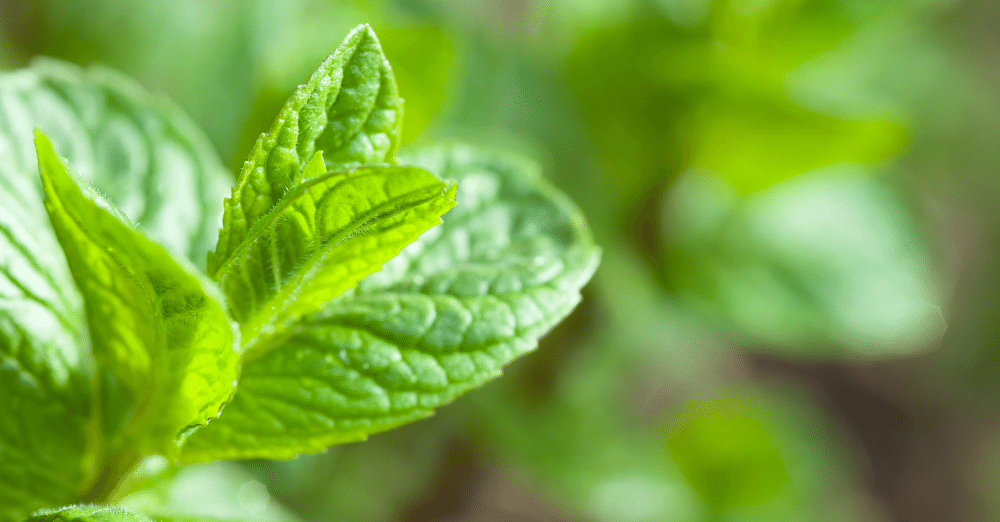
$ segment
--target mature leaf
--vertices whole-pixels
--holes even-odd
[[[535,169],[516,161],[495,158],[464,147],[434,149],[413,159],[439,176],[459,180],[459,203],[439,227],[434,228],[352,291],[331,303],[322,312],[306,316],[281,337],[272,341],[270,351],[246,360],[238,394],[220,419],[190,437],[182,451],[182,461],[204,461],[222,458],[289,458],[299,453],[320,451],[333,444],[360,440],[371,434],[430,415],[434,409],[499,375],[502,366],[535,348],[539,338],[572,311],[600,258],[582,216],[567,198],[543,181]]]
[[[270,213],[257,222],[246,240],[216,275],[230,300],[230,311],[241,324],[246,350],[255,350],[263,340],[282,331],[303,314],[320,310],[331,300],[380,267],[429,228],[441,222],[439,217],[454,205],[455,185],[442,182],[421,168],[398,166],[370,166],[347,171],[315,175],[282,198]],[[318,153],[307,169],[323,170],[322,154]]]
[[[218,219],[218,202],[224,195],[229,178],[211,145],[196,126],[178,109],[165,99],[152,97],[131,80],[116,72],[98,66],[85,69],[51,59],[38,59],[28,68],[0,75],[0,185],[6,184],[27,206],[36,207],[34,214],[44,220],[44,214],[37,203],[41,198],[31,133],[40,127],[67,157],[82,178],[92,183],[131,218],[154,240],[200,264],[215,238]]]
[[[88,342],[78,296],[71,292],[72,281],[64,264],[57,262],[62,256],[58,246],[46,235],[36,235],[18,223],[16,201],[0,184],[0,197],[11,205],[0,207],[0,399],[0,516],[0,522],[18,521],[40,507],[70,502],[85,489],[95,474],[95,464],[87,452],[100,443],[99,437],[91,428],[91,388],[84,370],[87,362],[75,348]]]
[[[12,160],[9,154],[0,154],[0,250],[0,471],[0,522],[18,521],[42,506],[64,504],[74,500],[94,478],[95,462],[88,458],[88,450],[100,446],[100,437],[91,428],[92,405],[87,356],[88,334],[80,297],[76,291],[60,247],[49,229],[39,201],[30,201],[35,173],[29,183],[21,184],[25,176],[2,165]],[[0,150],[7,143],[0,135]]]
[[[250,236],[257,222],[271,212],[285,194],[307,180],[306,165],[321,151],[328,170],[340,171],[355,165],[391,162],[398,144],[402,111],[402,105],[391,69],[373,31],[365,24],[352,31],[338,49],[324,61],[306,83],[298,87],[282,108],[270,130],[258,138],[225,205],[223,223],[216,251],[209,255],[208,272],[213,275],[236,254]]]
[[[128,226],[107,209],[110,204],[88,199],[67,172],[45,136],[38,133],[36,141],[46,209],[69,264],[69,268],[83,296],[101,387],[104,414],[103,423],[112,448],[125,443],[117,452],[126,454],[171,453],[183,432],[216,417],[234,391],[238,359],[230,323],[210,287],[200,280],[185,264],[173,260],[167,251]]]
[[[202,259],[215,233],[214,206],[223,193],[226,175],[210,146],[193,125],[169,103],[149,96],[130,80],[103,68],[82,69],[46,58],[26,69],[0,74],[0,226],[0,398],[0,463],[0,520],[20,519],[41,506],[71,502],[93,481],[96,465],[92,459],[103,443],[93,418],[98,412],[91,403],[89,338],[82,302],[43,207],[32,133],[37,126],[50,133],[82,173],[141,222],[142,229],[177,252]]]

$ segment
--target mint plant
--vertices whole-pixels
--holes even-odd
[[[200,131],[170,103],[148,95],[122,75],[99,68],[84,70],[49,59],[0,76],[0,498],[0,521],[170,521],[169,514],[132,514],[112,505],[128,491],[131,472],[144,458],[158,454],[177,464],[248,458],[285,459],[354,440],[432,415],[434,410],[500,374],[506,364],[535,348],[539,339],[575,307],[600,258],[584,220],[574,203],[545,182],[532,164],[457,143],[398,153],[403,106],[390,67],[371,28],[360,26],[287,101],[270,130],[257,140],[225,203],[217,244],[208,254],[228,176]]]

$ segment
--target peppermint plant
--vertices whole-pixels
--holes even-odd
[[[172,520],[168,513],[129,513],[113,505],[129,491],[136,466],[152,455],[180,464],[254,458],[285,459],[353,441],[420,419],[500,374],[505,365],[536,348],[538,340],[574,308],[600,257],[578,208],[525,161],[455,143],[399,152],[403,102],[374,32],[362,25],[291,95],[268,130],[256,142],[223,203],[229,176],[203,134],[169,102],[146,93],[122,75],[100,68],[81,69],[48,58],[0,76],[0,522]]]

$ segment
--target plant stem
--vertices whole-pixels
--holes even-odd
[[[120,453],[112,456],[102,472],[93,485],[82,497],[83,503],[108,504],[113,503],[122,497],[133,471],[142,459],[140,453],[134,452]]]

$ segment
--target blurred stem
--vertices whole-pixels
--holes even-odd
[[[81,498],[82,503],[111,504],[121,499],[128,490],[133,472],[141,461],[143,456],[136,450],[130,451],[113,455],[91,488]]]

